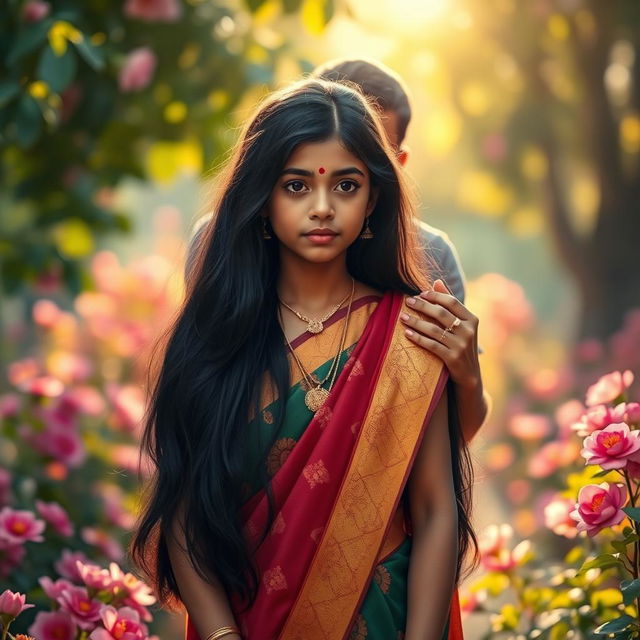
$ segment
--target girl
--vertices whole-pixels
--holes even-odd
[[[186,299],[168,338],[151,398],[142,446],[156,467],[131,549],[134,561],[149,575],[163,604],[183,603],[187,611],[186,640],[347,640],[449,640],[462,638],[457,590],[463,558],[475,538],[470,522],[472,469],[457,423],[454,403],[442,362],[422,347],[426,339],[419,330],[426,278],[411,231],[413,210],[403,178],[377,116],[361,94],[345,86],[318,80],[306,80],[268,97],[241,135],[187,288]],[[451,313],[442,319],[441,343],[459,322]]]

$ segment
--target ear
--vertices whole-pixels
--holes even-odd
[[[410,153],[410,147],[402,145],[397,155],[397,158],[399,162],[403,167],[406,166]]]
[[[367,204],[366,211],[366,218],[370,215],[375,207],[378,199],[380,189],[376,186],[371,188],[371,191],[369,196],[369,200]]]

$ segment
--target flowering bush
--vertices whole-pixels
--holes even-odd
[[[144,378],[149,346],[175,309],[181,290],[169,284],[170,264],[158,256],[142,259],[124,268],[111,253],[101,252],[91,262],[95,288],[75,298],[75,314],[61,309],[51,300],[38,300],[32,313],[40,334],[34,355],[12,363],[6,372],[13,389],[0,397],[0,589],[7,589],[0,599],[1,610],[9,617],[0,619],[7,635],[23,593],[30,603],[18,621],[36,640],[115,639],[138,640],[149,637],[148,623],[153,621],[149,608],[155,601],[148,587],[122,566],[127,533],[133,527],[138,485],[138,441],[144,410]]]
[[[492,611],[492,628],[486,639],[501,634],[514,638],[525,631],[528,637],[569,638],[591,638],[604,637],[622,639],[640,637],[640,489],[640,415],[638,402],[628,402],[627,393],[634,380],[633,372],[626,370],[603,375],[586,392],[586,405],[581,412],[574,412],[569,437],[582,439],[582,444],[571,463],[583,462],[583,470],[567,474],[565,489],[551,495],[542,511],[546,526],[557,535],[577,543],[566,552],[561,562],[546,562],[531,540],[525,539],[511,549],[512,526],[506,524],[489,526],[480,539],[481,561],[487,573],[470,584],[462,606],[468,611]],[[511,590],[518,602],[504,604],[497,611],[491,608],[488,598],[507,594]]]

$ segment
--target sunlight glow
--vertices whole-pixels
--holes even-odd
[[[390,29],[402,31],[410,31],[424,28],[428,23],[437,21],[443,17],[451,7],[451,0],[355,0],[352,5],[359,20],[368,23],[384,24]]]

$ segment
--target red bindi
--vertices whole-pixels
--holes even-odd
[[[325,168],[324,167],[320,167],[319,169],[319,173],[322,174],[326,173],[325,172]]]

